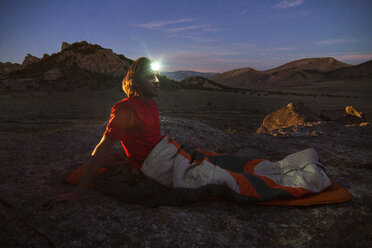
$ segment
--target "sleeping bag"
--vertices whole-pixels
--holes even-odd
[[[204,152],[199,150],[187,152],[176,142],[171,140],[168,136],[164,136],[146,158],[141,168],[141,173],[137,175],[132,173],[129,166],[125,163],[118,163],[114,166],[111,166],[97,177],[94,182],[98,190],[114,198],[124,201],[153,207],[163,205],[185,205],[196,201],[216,199],[249,203],[263,203],[284,200],[298,199],[321,192],[331,186],[332,182],[327,176],[318,160],[318,156],[315,150],[311,148],[292,154],[279,161],[275,162],[263,159],[254,159],[249,156],[235,156]]]

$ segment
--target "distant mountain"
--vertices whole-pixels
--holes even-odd
[[[208,78],[212,76],[218,75],[220,73],[214,73],[208,72],[208,73],[193,71],[184,71],[180,70],[182,71],[166,72],[161,72],[161,74],[171,79],[180,81],[188,77],[200,76],[201,77]]]
[[[107,49],[100,46],[81,41],[70,44],[63,41],[60,52],[49,55],[45,53],[41,59],[28,54],[22,64],[0,63],[0,92],[25,91],[69,91],[75,89],[82,89],[99,90],[109,88],[121,89],[121,81],[133,61],[123,55],[114,53],[111,49]],[[259,71],[252,68],[242,68],[220,73],[207,73],[192,71],[185,71],[165,72],[159,77],[161,89],[203,89],[234,90],[238,88],[271,90],[276,89],[284,90],[290,87],[304,86],[306,87],[317,82],[344,80],[361,80],[366,83],[372,80],[372,60],[356,66],[349,65],[332,58],[308,58],[294,61],[266,71]]]
[[[232,87],[241,88],[245,88],[248,86],[254,85],[258,84],[259,85],[261,81],[267,78],[269,76],[262,72],[258,71],[252,68],[239,68],[241,69],[237,69],[225,72],[215,76],[210,77],[209,79],[221,84]]]
[[[236,88],[231,87],[220,84],[213,81],[209,79],[203,77],[197,76],[191,76],[193,77],[188,77],[180,81],[181,87],[187,89],[199,89],[203,90],[207,89],[218,90],[235,90]]]
[[[311,70],[324,71],[324,72],[346,67],[351,65],[341,62],[331,57],[328,57],[324,58],[310,58],[302,59],[290,62],[276,68],[265,71],[265,73],[273,74],[274,73],[281,71],[298,71]]]
[[[346,78],[351,79],[372,80],[372,60],[371,60],[364,63],[358,65],[352,66],[350,66],[346,68],[342,68],[329,72],[328,76],[331,78],[338,79],[342,79]]]
[[[258,71],[252,68],[244,68],[228,71],[209,78],[216,82],[227,86],[254,89],[284,89],[288,87],[304,85],[308,85],[316,82],[320,82],[336,80],[347,80],[357,78],[361,80],[367,80],[371,78],[371,63],[367,62],[360,65],[353,66],[336,60],[337,59],[326,57],[328,58],[310,58],[293,61],[267,71]]]

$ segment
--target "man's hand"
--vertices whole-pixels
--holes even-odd
[[[81,198],[81,194],[79,192],[75,191],[73,192],[65,193],[55,196],[49,200],[43,203],[41,206],[46,208],[49,209],[55,205],[56,204],[62,202],[67,202],[67,206],[66,207],[76,202]]]
[[[41,205],[47,208],[50,208],[56,204],[60,202],[67,202],[67,206],[71,205],[79,200],[86,189],[88,185],[91,181],[97,174],[99,168],[103,164],[116,140],[110,138],[104,135],[101,140],[94,150],[91,158],[88,162],[84,171],[77,189],[74,191],[69,193],[65,193],[55,196]]]

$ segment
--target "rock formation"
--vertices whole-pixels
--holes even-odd
[[[15,71],[20,70],[25,68],[29,65],[40,61],[41,59],[30,54],[27,54],[27,55],[21,65],[17,63],[12,63],[8,62],[4,63],[0,62],[0,74],[6,74]],[[50,55],[44,54],[43,59],[47,58]]]
[[[295,103],[290,103],[278,110],[267,115],[263,121],[262,125],[257,129],[256,134],[263,133],[269,133],[273,130],[280,128],[283,128],[291,126],[301,125],[307,122],[313,122],[321,119],[313,113],[306,107],[302,103],[293,104]]]
[[[62,91],[69,90],[76,88],[87,89],[98,89],[115,87],[120,88],[120,81],[133,61],[122,55],[115,54],[111,49],[105,49],[97,45],[92,45],[85,41],[69,44],[63,41],[61,52],[50,55],[44,54],[42,60],[29,54],[25,58],[22,65],[1,64],[0,69],[2,76],[0,83],[0,89],[8,89],[8,91],[23,91],[18,87],[14,87],[12,81],[16,82],[24,80],[32,81],[36,86],[32,88],[45,92],[49,90],[57,91],[62,90]]]
[[[124,60],[117,55],[118,54],[113,53],[111,49],[104,49],[97,45],[92,45],[85,41],[80,42],[76,42],[71,45],[65,42],[62,43],[62,49],[57,59],[59,63],[67,63],[71,65],[75,65],[80,68],[91,72],[101,74],[108,75],[116,77],[122,77],[126,72],[130,65],[130,60]]]
[[[42,58],[43,59],[41,60],[46,59],[51,55],[49,55],[45,53]]]
[[[22,67],[24,68],[33,63],[35,63],[41,60],[41,59],[30,54],[27,54],[27,55],[22,63]]]
[[[8,62],[4,63],[0,62],[0,74],[8,73],[14,71],[19,70],[23,68],[22,65],[21,65],[17,63],[12,63]]]
[[[70,47],[72,45],[68,43],[64,41],[63,40],[61,47],[61,51],[62,51]]]

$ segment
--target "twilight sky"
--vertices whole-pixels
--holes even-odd
[[[245,67],[252,67],[259,70],[267,70],[296,59],[315,57],[333,57],[349,64],[358,64],[372,59],[372,0],[366,0],[173,0],[158,0],[154,1],[128,0],[123,1],[105,0],[0,0],[0,62],[22,63],[27,53],[40,57],[45,53],[52,54],[60,51],[62,40],[71,43],[84,40],[112,50],[133,59],[143,56],[161,60],[164,71],[189,70],[219,72]]]

